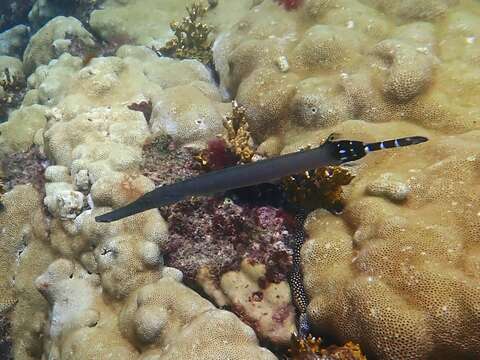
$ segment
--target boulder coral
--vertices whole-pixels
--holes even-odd
[[[259,347],[254,331],[242,322],[233,314],[227,311],[218,309],[202,297],[173,278],[166,277],[143,287],[130,295],[120,313],[120,328],[124,336],[137,344],[142,348],[147,349],[155,345],[152,349],[145,351],[140,358],[144,360],[162,359],[191,359],[197,357],[203,359],[215,359],[228,357],[230,359],[277,359],[272,353],[264,348]]]
[[[480,149],[476,140],[479,131],[474,131],[456,138],[431,135],[429,143],[422,150],[412,149],[394,154],[380,154],[378,159],[366,159],[347,196],[347,206],[340,218],[319,210],[311,214],[305,227],[309,237],[301,251],[306,289],[311,299],[308,309],[309,318],[318,331],[334,335],[338,341],[357,340],[368,355],[386,359],[402,358],[423,359],[434,357],[439,359],[464,358],[480,353],[480,341],[474,330],[480,322],[478,310],[479,282],[476,238],[478,231],[478,158]],[[387,136],[380,126],[365,126],[364,133]],[[389,168],[388,176],[374,165],[381,160],[383,169]],[[463,186],[457,188],[459,180]],[[342,131],[349,131],[346,125]]]
[[[227,30],[219,33],[213,48],[214,59],[220,78],[220,87],[224,96],[233,96],[248,109],[253,138],[260,142],[291,126],[297,126],[313,108],[312,102],[322,103],[317,117],[331,115],[329,121],[315,121],[314,126],[318,128],[331,126],[335,123],[354,118],[375,122],[406,120],[446,132],[459,132],[477,128],[479,116],[470,94],[475,94],[477,74],[473,66],[476,58],[477,15],[456,11],[456,1],[422,1],[418,12],[416,3],[408,2],[392,6],[380,1],[344,1],[338,2],[311,0],[304,2],[295,12],[286,12],[270,1],[261,2]],[[310,82],[325,81],[320,89],[313,87],[309,90],[304,86]],[[452,98],[447,95],[462,89],[472,89],[465,94]],[[309,100],[303,98],[305,91],[312,93]],[[266,19],[276,26],[265,27]],[[450,102],[448,109],[443,105],[448,98]],[[284,111],[292,108],[292,116]],[[252,53],[262,55],[253,58]],[[427,22],[435,18],[437,22]]]
[[[0,33],[0,55],[7,56],[20,57],[28,43],[28,38],[30,34],[30,29],[25,25],[17,25],[4,32]]]
[[[87,49],[95,47],[95,41],[92,35],[83,27],[81,22],[75,18],[59,16],[50,21],[36,33],[32,36],[24,53],[23,59],[25,72],[30,75],[38,65],[47,64],[53,59],[58,58],[62,53],[69,52],[73,39]]]
[[[32,272],[25,275],[27,283],[17,283],[37,295],[28,300],[19,295],[8,279],[15,274],[13,261],[17,250],[25,246],[23,238],[12,235],[18,243],[4,242],[11,251],[5,265],[5,310],[17,302],[16,309],[34,322],[28,323],[14,316],[13,332],[21,341],[14,345],[14,352],[28,359],[44,356],[83,359],[112,350],[122,358],[139,358],[138,341],[124,339],[116,330],[120,307],[133,292],[166,276],[182,279],[178,270],[164,266],[164,255],[168,234],[167,224],[157,209],[113,224],[95,223],[94,216],[126,204],[154,188],[154,183],[142,174],[143,149],[156,130],[157,112],[153,113],[151,119],[135,105],[143,102],[155,104],[162,98],[178,104],[186,102],[174,94],[180,90],[198,95],[197,107],[184,115],[189,122],[206,109],[213,109],[216,123],[221,126],[222,117],[218,109],[230,110],[230,103],[222,104],[210,73],[198,61],[163,59],[147,48],[126,46],[119,49],[117,56],[94,58],[86,65],[80,58],[65,53],[43,65],[38,65],[28,80],[29,90],[23,106],[11,116],[0,137],[0,142],[10,164],[17,165],[18,151],[32,147],[47,157],[39,177],[47,182],[34,181],[45,192],[43,201],[47,210],[38,221],[46,222],[45,236],[34,245],[46,254],[33,262],[29,251],[29,261],[33,263]],[[226,353],[237,351],[239,359],[258,355],[273,358],[272,354],[258,346],[255,332],[230,313],[223,312],[218,321],[210,322],[210,313],[196,326],[218,328],[220,323],[232,331],[221,330],[218,334],[218,347],[223,346],[223,340],[242,339],[234,348],[225,348]],[[0,216],[7,216],[12,212],[24,212],[22,203],[12,204],[10,197],[21,199],[13,189],[4,196],[5,209]],[[188,126],[173,134],[173,141],[180,143],[192,138],[187,132],[192,130]],[[205,127],[204,140],[221,128],[208,123]],[[50,311],[33,287],[33,277],[37,277],[36,286],[50,304]],[[8,179],[9,186],[29,178],[16,172],[20,179]],[[23,128],[17,125],[30,116],[32,122]],[[144,357],[154,357],[159,348],[151,348],[152,354],[145,353]],[[45,330],[45,341],[38,340]],[[216,350],[216,341],[208,346]],[[185,352],[188,346],[178,345]],[[18,220],[18,227],[26,221]],[[176,299],[181,307],[183,299]],[[23,136],[15,136],[19,130]],[[26,264],[21,263],[25,272]]]
[[[138,359],[138,352],[131,343],[121,337],[117,324],[117,316],[101,297],[102,290],[98,275],[89,273],[80,265],[65,259],[58,259],[49,265],[45,272],[36,278],[35,285],[40,293],[46,298],[51,307],[51,319],[48,324],[48,336],[46,340],[46,350],[50,356],[62,359],[85,359],[113,357],[124,359]]]

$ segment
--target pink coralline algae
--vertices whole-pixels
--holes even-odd
[[[303,0],[274,0],[284,6],[285,9],[288,10],[292,10],[297,8],[302,4]]]
[[[207,267],[211,273],[218,277],[226,271],[238,269],[242,259],[246,258],[255,263],[265,264],[267,269],[265,283],[284,281],[292,263],[292,253],[286,244],[290,232],[282,212],[275,208],[267,206],[259,207],[240,206],[230,201],[211,198],[198,198],[188,201],[183,201],[163,209],[163,215],[169,223],[169,239],[167,247],[164,251],[167,265],[181,269],[188,280],[194,280],[200,268]]]
[[[294,224],[291,217],[283,210],[270,206],[257,206],[246,204],[239,205],[228,199],[211,197],[196,197],[160,209],[169,226],[169,240],[164,252],[167,265],[180,269],[188,280],[193,281],[199,269],[205,267],[217,278],[226,271],[239,269],[240,261],[246,258],[253,262],[266,265],[266,278],[262,280],[265,286],[270,282],[278,282],[285,279],[292,264],[292,252],[288,245]],[[143,148],[143,174],[153,180],[157,187],[200,175],[201,171],[192,151],[177,146],[167,137],[158,137],[148,141]],[[211,141],[207,149],[207,155],[212,156],[218,166],[229,164],[229,157],[223,153],[226,149],[222,139]]]
[[[179,147],[166,136],[162,136],[150,139],[143,145],[143,156],[142,171],[143,175],[149,178],[158,186],[169,184],[199,175],[201,173],[198,168],[197,161],[194,160],[192,152],[185,148]]]

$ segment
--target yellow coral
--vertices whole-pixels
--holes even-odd
[[[232,114],[223,119],[223,124],[227,132],[225,139],[232,152],[239,157],[241,162],[244,163],[250,162],[255,153],[251,145],[252,141],[246,116],[246,111],[244,107],[238,105],[237,101],[233,100],[232,103]]]
[[[206,7],[199,2],[194,2],[190,7],[186,7],[188,14],[180,23],[175,21],[170,24],[171,29],[174,33],[176,37],[170,40],[161,49],[153,49],[158,53],[162,55],[173,56],[182,59],[196,59],[207,65],[213,64],[211,48],[213,43],[209,36],[212,29],[209,25],[199,22],[199,19],[204,16],[209,8],[215,6],[215,1],[209,1],[209,5]]]

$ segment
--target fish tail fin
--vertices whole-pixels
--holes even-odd
[[[384,141],[365,144],[364,147],[365,153],[386,149],[406,146],[418,144],[425,142],[429,139],[421,136],[414,136],[412,137],[407,137],[388,140]]]

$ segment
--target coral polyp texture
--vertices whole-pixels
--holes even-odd
[[[347,200],[348,204],[341,218],[322,211],[315,211],[307,221],[306,230],[310,237],[301,250],[306,289],[311,299],[308,309],[309,317],[318,331],[333,333],[340,342],[350,340],[359,342],[367,353],[380,358],[410,358],[467,359],[480,352],[480,340],[473,330],[480,322],[478,307],[479,284],[476,234],[480,231],[478,220],[478,158],[480,149],[476,141],[478,130],[457,138],[438,138],[427,145],[423,153],[407,151],[392,157],[384,154],[382,160],[392,172],[386,175],[368,160],[357,176]],[[462,184],[461,188],[456,187],[459,180]],[[329,274],[323,278],[316,274]],[[377,127],[375,134],[383,131]]]
[[[198,17],[205,4],[190,11],[190,23],[169,25],[184,16],[191,0],[76,0],[69,3],[53,0],[21,1],[7,0],[0,5],[0,178],[3,184],[0,206],[0,319],[8,317],[15,360],[116,358],[127,359],[270,359],[286,357],[292,334],[309,326],[314,338],[298,341],[296,358],[359,358],[358,346],[369,359],[470,359],[480,357],[479,165],[480,107],[480,3],[475,0],[265,0],[209,1],[210,9]],[[289,153],[318,143],[334,132],[342,138],[368,142],[412,136],[428,136],[429,142],[417,146],[382,151],[340,168],[312,169],[295,177],[280,198],[276,192],[267,204],[238,192],[195,198],[110,223],[96,223],[95,217],[127,204],[157,187],[196,176],[210,170]],[[293,235],[302,233],[278,204],[285,204],[287,196],[313,209],[293,260],[291,245]],[[302,316],[299,330],[287,277],[295,264],[295,300],[301,291]],[[160,56],[153,50],[176,44]],[[205,168],[194,159],[202,148],[201,158]]]

